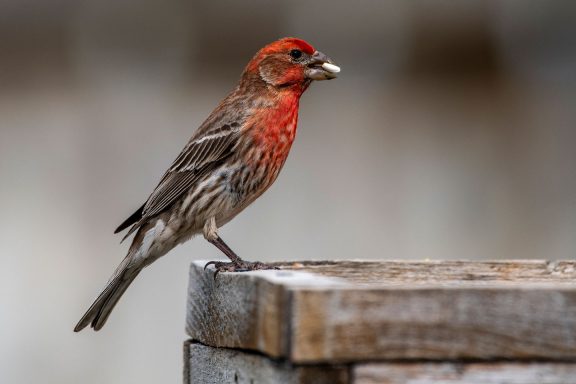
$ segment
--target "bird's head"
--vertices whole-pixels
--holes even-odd
[[[329,57],[313,48],[310,44],[303,40],[295,38],[283,38],[267,45],[258,52],[249,63],[243,76],[252,78],[257,77],[269,85],[279,88],[294,86],[305,89],[312,80],[327,80],[335,78],[340,70]]]

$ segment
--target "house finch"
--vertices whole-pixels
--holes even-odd
[[[313,80],[333,79],[340,70],[329,58],[304,41],[296,38],[283,38],[262,48],[247,65],[236,88],[225,98],[196,131],[182,151],[166,172],[146,202],[116,229],[117,233],[131,226],[126,236],[136,233],[127,255],[119,265],[105,288],[74,328],[77,333],[89,324],[96,330],[101,329],[119,299],[140,271],[179,244],[202,232],[205,238],[223,252],[232,262],[213,262],[217,272],[258,270],[273,268],[263,263],[244,261],[231,250],[218,234],[218,228],[228,222],[257,198],[274,182],[287,157],[296,133],[299,99]]]

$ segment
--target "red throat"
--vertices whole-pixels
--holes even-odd
[[[261,109],[254,115],[254,119],[249,123],[254,127],[252,133],[252,139],[257,143],[259,148],[265,148],[263,155],[258,161],[263,162],[268,162],[271,166],[279,171],[287,157],[296,134],[297,127],[299,100],[299,95],[292,92],[286,92],[275,107],[270,109]]]

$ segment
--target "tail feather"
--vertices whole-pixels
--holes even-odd
[[[96,331],[100,330],[104,325],[113,309],[120,299],[128,287],[138,275],[141,269],[123,269],[120,273],[116,273],[104,289],[80,320],[74,329],[75,332],[79,332],[90,324],[92,328]]]
[[[115,234],[120,232],[134,224],[138,222],[142,219],[145,204],[144,204],[121,224],[118,226],[114,232]]]

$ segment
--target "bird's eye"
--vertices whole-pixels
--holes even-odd
[[[297,49],[294,49],[290,51],[290,55],[293,59],[297,59],[301,58],[303,52]]]

